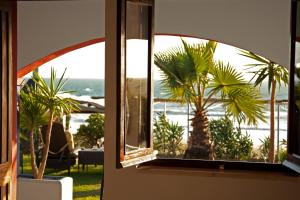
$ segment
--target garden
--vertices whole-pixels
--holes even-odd
[[[81,110],[81,106],[79,102],[70,98],[64,98],[60,95],[66,92],[62,90],[65,83],[64,74],[58,79],[56,77],[56,72],[51,68],[51,77],[48,84],[37,72],[33,73],[32,80],[34,84],[25,86],[20,92],[19,110],[20,114],[21,162],[21,173],[19,177],[19,195],[25,198],[38,199],[37,195],[43,195],[45,199],[51,199],[53,194],[62,194],[61,199],[99,199],[101,192],[101,186],[103,174],[103,149],[93,149],[93,152],[97,152],[102,153],[102,159],[97,163],[80,163],[80,151],[85,148],[101,147],[98,142],[104,135],[104,115],[99,113],[92,113],[80,127],[74,139],[69,132],[70,114]],[[44,186],[49,193],[47,194],[39,194],[32,191]],[[62,115],[66,115],[66,121],[64,127],[62,120]],[[55,184],[61,186],[59,191],[56,189]],[[32,192],[28,191],[28,185],[31,185]],[[27,175],[23,174],[32,174],[31,178]],[[66,178],[71,176],[72,179]]]

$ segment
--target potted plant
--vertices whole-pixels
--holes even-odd
[[[34,82],[34,86],[26,86],[20,93],[20,102],[19,106],[21,127],[27,129],[29,133],[31,165],[33,178],[29,179],[20,177],[18,180],[18,199],[49,199],[53,200],[58,199],[64,199],[62,200],[72,199],[73,180],[69,177],[60,178],[54,177],[43,179],[48,156],[51,136],[51,132],[54,118],[60,116],[61,113],[69,113],[73,110],[78,109],[77,103],[73,99],[59,97],[61,94],[66,93],[71,91],[61,91],[67,80],[64,80],[65,70],[61,77],[56,81],[56,73],[52,67],[51,69],[51,74],[49,84],[36,72],[33,73],[32,79]],[[35,132],[40,134],[40,127],[47,124],[47,129],[45,139],[42,145],[42,150],[40,162],[37,165],[36,158],[34,136]]]

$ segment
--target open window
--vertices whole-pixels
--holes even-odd
[[[208,160],[188,158],[186,159],[176,159],[156,158],[153,148],[152,141],[153,87],[152,75],[153,57],[153,32],[154,0],[119,0],[118,2],[117,31],[117,64],[118,68],[117,75],[117,94],[118,98],[117,103],[117,135],[116,139],[117,147],[116,152],[117,168],[140,164],[138,167],[151,166],[184,167],[228,170],[243,170],[277,172],[277,171],[290,172],[292,171],[300,173],[300,126],[298,127],[300,116],[300,102],[298,107],[297,102],[300,97],[300,74],[297,69],[300,68],[300,53],[300,21],[300,0],[294,0],[292,8],[292,44],[291,67],[290,71],[289,114],[289,130],[287,139],[288,143],[288,157],[283,164],[276,164],[259,162],[255,163],[253,162],[218,160]],[[156,161],[146,162],[146,161],[155,160]]]
[[[14,112],[13,108],[15,103],[14,98],[13,68],[12,51],[13,53],[12,33],[13,29],[12,24],[12,11],[13,5],[9,2],[0,2],[0,26],[2,30],[0,33],[0,52],[1,56],[0,61],[0,101],[0,108],[1,112],[0,123],[1,130],[0,137],[0,199],[12,199],[13,197],[14,184],[13,183],[14,179],[13,172],[14,166],[13,155],[12,151],[15,146],[12,141],[13,133],[14,132],[13,121]]]
[[[299,173],[300,173],[300,122],[299,124],[300,118],[300,0],[293,0],[292,3],[292,14],[291,27],[292,25],[291,32],[291,52],[290,73],[289,96],[290,101],[289,106],[288,143],[288,159],[282,164],[288,167]]]
[[[154,1],[150,0],[118,0],[118,41],[117,45],[118,57],[118,103],[117,107],[118,111],[118,117],[117,126],[118,130],[117,139],[117,154],[116,156],[118,168],[137,164],[146,161],[152,160],[155,156],[152,146],[152,87],[153,43],[153,27],[154,5]]]

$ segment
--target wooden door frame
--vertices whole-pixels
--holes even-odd
[[[11,139],[12,151],[11,149],[12,157],[12,164],[11,195],[11,200],[15,200],[17,195],[17,172],[18,150],[18,146],[17,141],[18,143],[17,134],[18,136],[17,123],[17,2],[15,1],[13,2],[12,3],[12,62],[13,70],[12,68],[13,78],[13,86],[12,90],[13,95],[12,102],[12,135]]]
[[[8,26],[6,30],[10,35],[8,44],[7,57],[9,57],[6,62],[9,63],[7,68],[9,76],[5,76],[8,82],[7,90],[8,100],[7,104],[8,104],[6,113],[8,113],[7,118],[8,122],[7,126],[7,130],[2,133],[8,134],[8,147],[7,158],[7,162],[3,163],[1,167],[3,174],[2,180],[4,184],[8,183],[8,193],[5,197],[11,200],[15,200],[17,191],[17,129],[17,75],[16,77],[17,71],[17,1],[8,1],[6,2],[1,2],[4,7],[8,9],[9,15]]]

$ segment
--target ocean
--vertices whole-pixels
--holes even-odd
[[[105,94],[104,87],[104,79],[69,79],[63,90],[71,91],[75,91],[70,95],[78,99],[92,101],[104,105],[104,98]],[[192,109],[189,114],[187,106],[179,103],[172,103],[156,102],[154,105],[154,114],[160,112],[164,112],[169,120],[177,123],[185,128],[185,131],[183,141],[186,142],[188,137],[188,133],[192,128],[189,126],[191,121],[187,120],[192,117]],[[287,103],[276,106],[275,123],[276,131],[275,129],[276,134],[279,134],[279,140],[286,139],[287,135]],[[269,124],[261,122],[257,127],[249,126],[245,124],[241,124],[242,132],[249,134],[255,146],[260,145],[260,140],[269,135]],[[72,114],[71,119],[71,132],[75,135],[80,125],[85,123],[85,118],[86,120],[90,114]],[[221,104],[215,104],[208,110],[208,115],[209,119],[217,119],[224,116],[224,110]],[[154,98],[167,98],[161,85],[161,81],[157,80],[154,83]],[[284,100],[288,99],[288,90],[287,86],[283,86],[277,91],[276,100]],[[269,99],[269,94],[267,85],[266,83],[261,86],[261,94],[264,99]],[[266,110],[267,122],[269,122],[269,109],[266,104]],[[277,140],[277,136],[276,136],[275,141]]]

